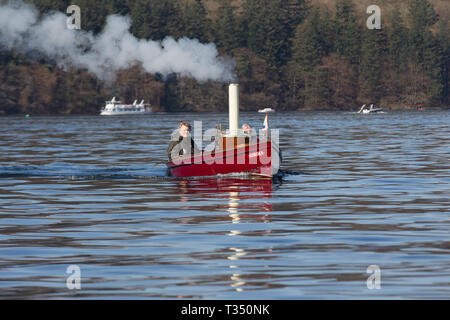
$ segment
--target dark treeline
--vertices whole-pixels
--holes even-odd
[[[407,12],[398,5],[383,12],[382,29],[369,30],[365,25],[369,15],[357,9],[351,0],[334,0],[331,7],[317,6],[309,0],[185,0],[98,0],[32,0],[42,14],[54,10],[65,12],[70,3],[82,7],[82,29],[100,33],[109,14],[129,15],[133,21],[131,31],[137,38],[159,40],[167,36],[196,38],[203,42],[215,42],[221,55],[231,55],[236,61],[236,72],[240,84],[242,109],[253,110],[268,106],[283,110],[334,110],[357,109],[361,103],[375,103],[384,108],[449,107],[450,34],[448,23],[448,12],[437,12],[429,0],[400,0]],[[12,52],[1,51],[0,56],[0,114],[28,113],[37,114],[66,114],[97,113],[106,100],[114,96],[128,102],[141,98],[166,111],[219,111],[227,109],[227,84],[213,82],[203,83],[174,75],[164,80],[159,76],[141,72],[139,66],[121,72],[113,83],[101,82],[85,70],[61,70],[52,61],[31,59]]]

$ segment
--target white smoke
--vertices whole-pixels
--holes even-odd
[[[159,73],[165,77],[173,73],[197,79],[200,83],[209,80],[226,82],[235,80],[234,70],[235,62],[230,58],[224,58],[219,56],[216,46],[212,43],[204,44],[195,39],[182,38],[178,40],[168,37],[162,41],[155,41],[138,39],[129,32],[131,21],[129,17],[114,15],[108,16],[104,30],[99,34],[95,36],[90,32],[79,30],[70,30],[67,26],[68,16],[60,12],[54,12],[39,19],[39,12],[34,6],[18,1],[0,5],[0,48],[8,50],[14,49],[22,53],[39,53],[55,60],[58,65],[64,68],[71,66],[79,68],[85,68],[103,80],[111,79],[117,71],[126,69],[138,63],[149,73]]]

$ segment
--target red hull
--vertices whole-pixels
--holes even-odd
[[[278,171],[279,163],[278,152],[278,148],[269,141],[265,143],[247,145],[230,150],[211,152],[206,152],[187,157],[177,162],[171,162],[167,164],[171,175],[175,177],[188,177],[213,176],[221,174],[242,173],[248,173],[267,176],[274,176]]]

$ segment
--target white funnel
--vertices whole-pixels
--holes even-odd
[[[237,84],[230,84],[229,87],[229,136],[238,136],[239,124],[239,85]]]

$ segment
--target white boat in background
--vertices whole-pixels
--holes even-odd
[[[275,112],[275,110],[271,108],[266,108],[262,109],[259,109],[258,112],[261,113],[271,113]]]
[[[150,104],[145,104],[143,99],[138,105],[136,99],[132,105],[122,104],[122,102],[116,100],[114,96],[111,101],[106,101],[105,107],[101,110],[100,115],[118,115],[143,114],[147,114],[152,113],[152,109]]]
[[[365,103],[357,113],[360,114],[378,113],[385,113],[382,108],[374,108],[374,106],[372,103],[369,108]]]

